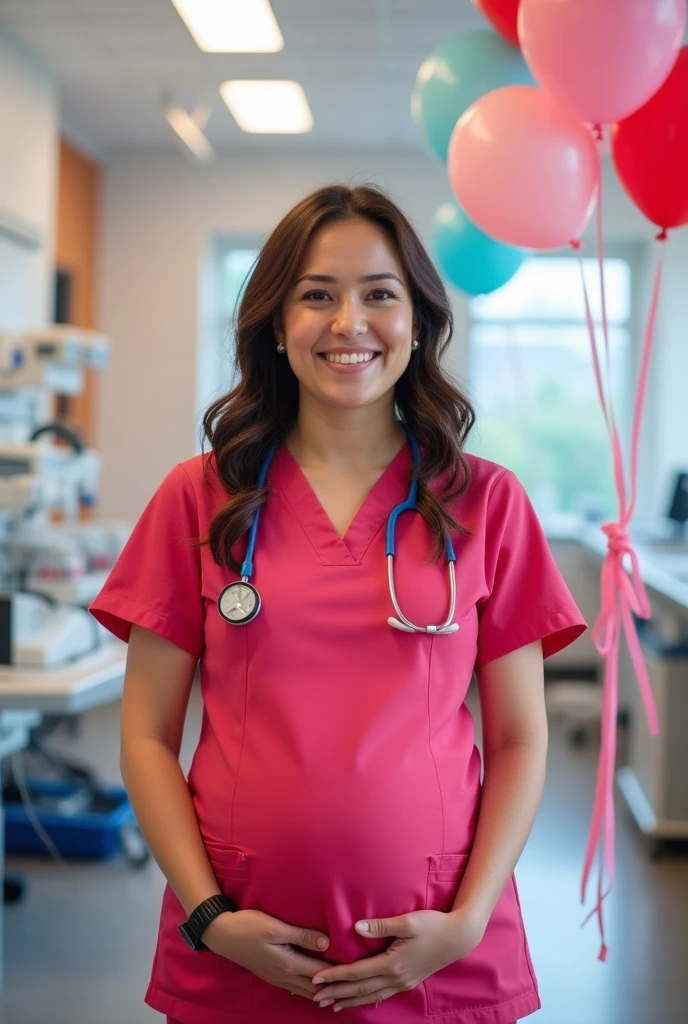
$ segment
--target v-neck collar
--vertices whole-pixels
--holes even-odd
[[[370,543],[386,520],[392,508],[407,496],[413,464],[410,445],[406,442],[388,465],[367,495],[343,537],[339,535],[300,466],[285,444],[276,453],[268,478],[269,483],[278,486],[323,565],[356,565],[360,563]]]

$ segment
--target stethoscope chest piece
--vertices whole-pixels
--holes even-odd
[[[226,622],[233,625],[244,625],[250,622],[258,615],[261,605],[260,595],[255,587],[246,580],[242,580],[229,585],[223,589],[219,596],[217,604],[219,613]]]

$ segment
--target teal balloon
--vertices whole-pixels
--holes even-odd
[[[419,69],[411,101],[411,114],[420,124],[426,143],[441,162],[446,163],[449,140],[457,120],[475,101],[487,93],[504,86],[522,84],[536,84],[519,50],[490,30],[476,30],[457,35],[433,51]]]
[[[441,205],[433,218],[432,231],[432,247],[435,258],[444,277],[454,286],[472,296],[489,293],[499,288],[512,278],[528,254],[526,251],[506,245],[488,236],[475,225],[455,202],[449,201]]]

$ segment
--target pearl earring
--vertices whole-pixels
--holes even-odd
[[[280,355],[285,353],[285,348],[284,344],[280,342],[277,346],[277,351]]]
[[[417,339],[414,339],[412,342],[411,347],[413,351],[416,351],[419,347],[419,343]]]

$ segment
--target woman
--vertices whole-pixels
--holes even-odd
[[[451,333],[451,311],[442,283],[407,219],[386,196],[375,188],[331,186],[309,195],[284,218],[262,249],[241,303],[236,331],[240,384],[208,410],[204,426],[212,451],[173,468],[154,495],[91,611],[129,646],[122,712],[122,773],[143,833],[168,882],[147,1002],[175,1024],[307,1024],[325,1007],[348,1009],[351,1020],[406,1024],[439,1015],[460,1024],[508,1024],[540,1007],[513,875],[542,794],[547,741],[542,660],[572,642],[585,628],[522,488],[510,471],[461,451],[474,419],[472,408],[439,366]],[[204,708],[201,736],[187,783],[177,760],[188,697],[199,658]],[[385,529],[391,509],[406,499],[414,475],[418,481],[418,509],[401,515],[395,525],[395,607],[388,584]],[[485,768],[484,784],[471,714],[463,702],[475,668],[482,708]],[[451,605],[448,534],[456,552],[456,608]],[[253,554],[247,537],[260,508]],[[414,632],[405,622],[449,628]]]

